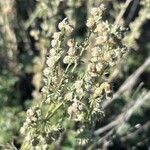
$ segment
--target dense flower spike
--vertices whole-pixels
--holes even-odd
[[[44,78],[44,86],[42,89],[43,96],[43,100],[41,104],[38,109],[32,108],[27,111],[27,119],[22,129],[23,132],[27,132],[31,136],[32,140],[32,145],[40,146],[41,143],[44,142],[48,145],[47,140],[48,135],[45,133],[51,133],[49,137],[51,140],[50,144],[54,142],[58,141],[59,134],[62,134],[63,132],[68,130],[67,127],[71,123],[67,123],[71,121],[74,125],[78,123],[78,128],[71,128],[76,138],[76,145],[82,145],[86,144],[90,142],[90,138],[87,138],[87,134],[92,134],[93,126],[94,128],[93,122],[96,122],[103,114],[101,106],[101,101],[110,98],[112,92],[111,87],[107,80],[106,74],[110,75],[109,74],[113,66],[114,68],[124,53],[125,46],[121,42],[123,35],[123,31],[124,29],[118,26],[114,25],[102,20],[102,14],[105,9],[103,5],[99,6],[101,7],[91,9],[91,17],[87,21],[87,25],[88,31],[87,36],[84,41],[80,42],[73,38],[71,38],[72,33],[74,29],[72,25],[70,25],[67,19],[65,19],[59,23],[58,27],[60,31],[53,34],[53,38],[51,41],[51,47],[49,51],[49,55],[46,62],[47,65],[43,72]],[[91,131],[87,131],[88,128],[91,127]],[[87,61],[89,62],[85,62],[85,56]],[[45,112],[43,108],[47,108]],[[58,131],[61,127],[62,131]],[[31,128],[32,124],[35,127]],[[38,142],[34,142],[38,140]]]

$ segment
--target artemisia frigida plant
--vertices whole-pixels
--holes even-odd
[[[42,89],[43,99],[40,105],[30,108],[27,112],[27,117],[21,131],[25,136],[25,139],[21,149],[37,149],[37,150],[70,148],[71,149],[86,149],[96,139],[94,136],[94,130],[96,121],[100,119],[103,115],[103,111],[101,107],[101,102],[111,97],[112,90],[110,84],[107,80],[113,69],[119,62],[126,50],[126,48],[122,43],[124,29],[114,24],[109,24],[108,21],[103,21],[102,18],[103,11],[105,10],[103,4],[100,7],[92,9],[89,19],[87,21],[87,27],[88,31],[84,40],[75,39],[72,35],[74,29],[73,25],[69,25],[69,20],[65,19],[59,23],[58,27],[60,31],[53,34],[53,38],[51,42],[51,48],[49,51],[49,56],[47,57],[46,66],[43,72],[43,78],[44,85]]]

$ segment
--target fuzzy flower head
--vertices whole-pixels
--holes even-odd
[[[67,35],[69,35],[73,30],[74,29],[70,26],[72,25],[69,25],[68,21],[67,23],[67,19],[66,17],[63,21],[58,24],[58,29],[59,27],[60,31]]]
[[[94,8],[92,8],[91,12],[91,16],[87,21],[87,25],[86,23],[87,27],[91,28],[96,24],[97,24],[98,21],[102,18],[102,14],[104,10],[104,5],[100,5],[100,7]]]

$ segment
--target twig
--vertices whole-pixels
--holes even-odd
[[[147,122],[143,125],[137,129],[133,132],[128,134],[120,139],[123,141],[126,141],[134,138],[138,136],[138,134],[142,131],[140,130],[144,130],[144,132],[147,132],[150,127],[150,121]]]
[[[150,92],[148,92],[144,97],[142,96],[139,97],[133,105],[132,103],[132,107],[131,105],[130,109],[126,109],[126,111],[125,111],[118,116],[116,120],[101,128],[97,130],[96,130],[94,134],[97,135],[99,135],[113,128],[114,127],[119,125],[129,120],[135,110],[142,106],[142,104],[146,101],[150,99]]]
[[[144,82],[141,82],[137,87],[134,92],[132,96],[133,100],[134,98],[143,86],[144,84]]]
[[[127,8],[131,2],[133,0],[126,0],[125,4],[124,5],[124,9],[121,9],[121,10],[115,21],[115,24],[120,24],[120,22]]]

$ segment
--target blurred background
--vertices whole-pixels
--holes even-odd
[[[53,33],[58,30],[57,24],[66,17],[75,25],[74,37],[84,38],[86,33],[86,21],[92,7],[98,6],[103,2],[106,8],[103,18],[113,24],[124,25],[127,29],[124,39],[124,43],[128,46],[128,51],[126,55],[122,60],[113,74],[111,78],[111,82],[114,93],[113,99],[104,101],[102,106],[106,115],[97,123],[95,133],[100,136],[100,140],[95,146],[101,149],[116,150],[126,149],[141,150],[150,150],[150,0],[118,0],[114,1],[110,0],[44,0],[0,0],[0,149],[15,149],[15,147],[19,149],[22,143],[23,139],[20,134],[20,129],[25,119],[25,113],[28,108],[41,100],[41,94],[40,90],[42,86],[42,71],[45,65],[45,59],[46,59]]]

